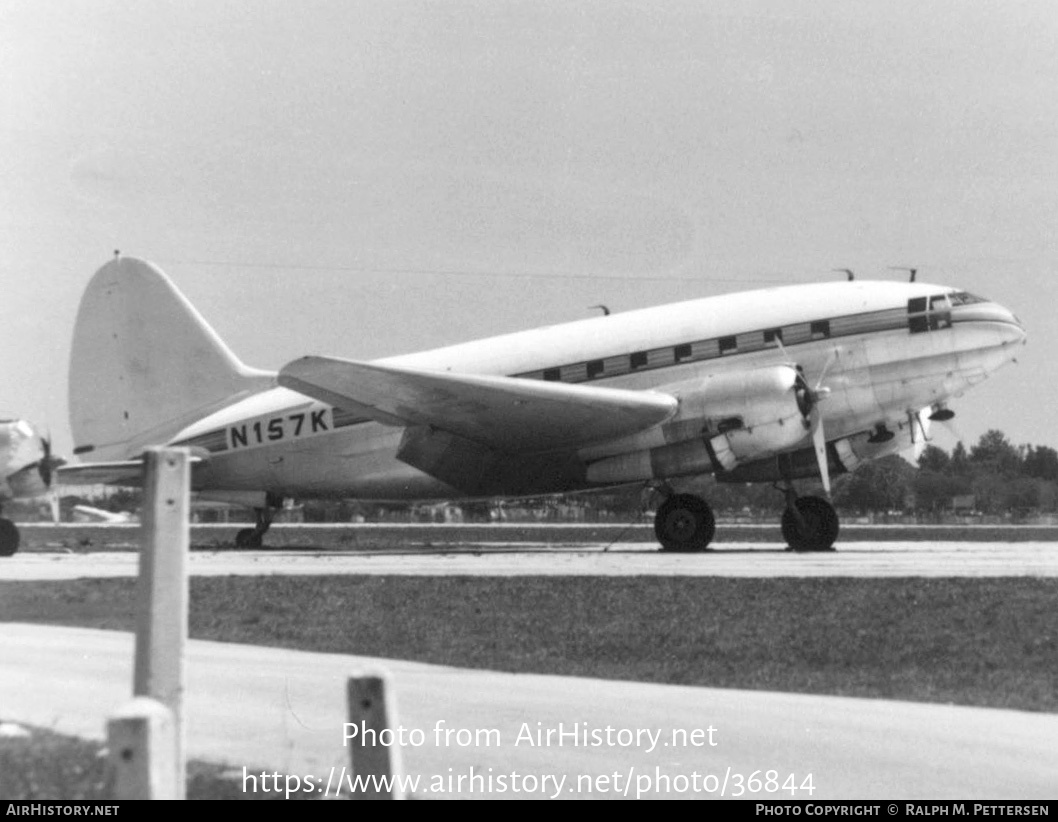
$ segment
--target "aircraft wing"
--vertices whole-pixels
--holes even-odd
[[[634,433],[665,421],[676,411],[677,399],[664,393],[575,385],[517,378],[415,370],[310,355],[287,364],[279,371],[278,384],[335,406],[358,408],[379,422],[444,431],[499,452],[511,454],[545,453],[574,448]]]

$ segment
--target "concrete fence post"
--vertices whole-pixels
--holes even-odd
[[[107,728],[109,794],[112,799],[147,800],[172,799],[184,798],[178,790],[177,777],[180,770],[177,766],[176,729],[173,713],[159,701],[144,697],[134,699],[108,719]]]
[[[390,677],[386,671],[364,671],[350,678],[347,683],[348,723],[345,736],[349,745],[353,784],[360,789],[352,791],[350,799],[362,799],[400,800],[405,798],[400,787],[402,776],[401,750],[397,738],[397,714],[395,694],[389,684]]]
[[[188,627],[189,590],[187,564],[189,548],[190,453],[184,448],[152,448],[145,451],[142,537],[137,596],[137,616],[133,692],[136,697],[149,697],[162,703],[172,712],[176,795],[181,799],[186,796],[184,747],[183,699],[186,679],[185,658]]]

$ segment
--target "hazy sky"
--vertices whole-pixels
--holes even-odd
[[[852,267],[860,278],[904,278],[889,266],[918,266],[920,280],[960,286],[1003,302],[1025,321],[1030,339],[1020,361],[952,404],[969,445],[987,428],[1002,428],[1017,443],[1058,445],[1052,408],[1058,400],[1058,332],[1052,319],[1058,297],[1058,10],[1054,2],[746,2],[407,2],[0,0],[0,416],[24,416],[54,432],[57,450],[70,453],[65,386],[72,326],[83,286],[115,249],[159,263],[247,364],[272,368],[305,353],[370,358],[589,316],[598,302],[617,311],[764,285],[841,278],[832,268]]]

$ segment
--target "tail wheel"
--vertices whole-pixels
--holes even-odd
[[[832,505],[826,500],[819,497],[799,497],[795,502],[796,512],[788,508],[783,513],[781,525],[783,538],[794,551],[831,551],[839,532],[839,519]]]
[[[664,551],[681,552],[704,551],[715,535],[715,518],[708,504],[701,498],[688,494],[678,494],[670,497],[660,506],[655,517],[655,533]]]
[[[0,518],[0,556],[13,556],[18,550],[20,542],[20,535],[18,530],[14,523],[5,518]]]

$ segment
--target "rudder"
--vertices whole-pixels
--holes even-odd
[[[273,386],[275,374],[245,366],[158,267],[132,257],[117,257],[99,269],[90,281],[81,300],[74,331],[69,374],[69,409],[76,454],[89,461],[124,459],[138,456],[144,447],[165,442],[190,423],[241,398]]]

